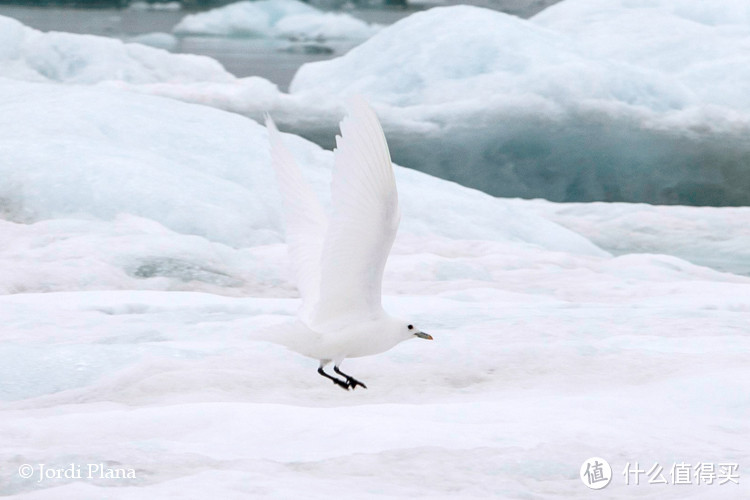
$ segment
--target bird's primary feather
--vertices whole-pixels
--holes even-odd
[[[367,317],[382,313],[381,292],[384,267],[395,238],[400,219],[398,197],[392,163],[384,134],[375,113],[363,98],[352,100],[347,117],[341,122],[341,135],[337,139],[331,189],[332,213],[325,239],[321,263],[320,299],[312,320],[318,323],[329,321],[344,313]]]
[[[266,122],[271,150],[271,158],[282,197],[286,226],[286,237],[290,259],[303,303],[301,314],[308,317],[317,304],[320,296],[321,256],[328,224],[327,217],[319,200],[303,176],[293,157],[283,144],[282,138],[272,119],[267,114]]]
[[[381,295],[383,272],[400,220],[398,197],[392,163],[385,136],[375,113],[362,98],[352,100],[348,116],[341,122],[341,136],[337,136],[331,191],[332,212],[330,218],[326,217],[317,197],[304,179],[292,156],[284,146],[280,135],[270,117],[266,118],[273,162],[284,203],[290,258],[293,264],[303,302],[302,318],[309,326],[335,321],[343,316],[374,317],[382,314]]]

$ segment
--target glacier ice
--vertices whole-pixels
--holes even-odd
[[[750,7],[743,0],[721,0],[708,4],[699,0],[656,0],[648,2],[634,2],[626,0],[565,0],[536,15],[532,20],[536,24],[571,37],[588,53],[596,57],[623,62],[648,69],[672,77],[695,94],[701,103],[712,104],[750,111],[750,96],[743,90],[750,77]]]
[[[279,92],[275,84],[263,78],[257,77],[238,78],[226,71],[219,62],[208,57],[189,54],[172,54],[163,49],[176,42],[175,36],[164,33],[152,33],[133,38],[127,43],[106,37],[54,32],[44,33],[26,26],[11,18],[0,16],[0,77],[24,81],[38,81],[107,86],[149,94],[154,94],[260,116],[263,111],[276,109],[278,100],[288,96]],[[147,45],[162,45],[159,48]]]
[[[378,31],[382,26],[367,23],[345,13],[324,12],[308,4],[295,0],[257,0],[238,2],[204,12],[188,15],[174,27],[173,32],[178,35],[253,37],[278,37],[299,40],[366,39]]]
[[[214,61],[196,56],[175,55],[144,46],[95,37],[54,33],[43,34],[3,17],[0,73],[11,78],[105,85],[217,107],[257,119],[269,110],[282,127],[329,148],[348,95],[363,93],[379,113],[391,141],[392,154],[398,163],[498,195],[566,201],[635,201],[664,204],[739,205],[750,203],[750,148],[746,140],[750,127],[750,101],[743,90],[747,80],[748,26],[743,20],[741,2],[722,0],[706,11],[700,3],[664,0],[654,3],[619,1],[594,2],[566,0],[528,20],[469,6],[437,8],[408,16],[337,59],[304,65],[295,76],[288,95],[263,78],[235,78]],[[426,35],[432,43],[419,43]]]
[[[0,124],[6,132],[0,139],[0,214],[4,220],[0,228],[15,243],[0,253],[0,261],[16,264],[4,266],[0,287],[5,293],[35,290],[51,291],[72,287],[89,290],[104,287],[184,290],[194,289],[231,294],[268,291],[269,286],[288,290],[283,263],[258,265],[256,256],[265,254],[261,247],[283,242],[279,198],[271,170],[265,129],[248,118],[206,107],[112,89],[0,80]],[[483,239],[591,255],[608,255],[586,239],[540,217],[516,212],[500,199],[408,169],[396,169],[402,195],[403,229],[414,235],[436,235],[447,238]],[[327,196],[332,154],[296,137],[290,144],[322,200]],[[426,205],[422,200],[441,200]]]
[[[379,104],[385,128],[393,134],[392,153],[396,162],[502,196],[543,197],[558,201],[624,200],[668,204],[740,205],[750,203],[750,150],[746,138],[750,128],[750,103],[741,83],[748,81],[745,45],[750,44],[750,26],[739,21],[732,25],[702,24],[679,17],[681,2],[661,2],[675,7],[637,16],[653,20],[636,31],[622,20],[632,2],[578,2],[570,0],[549,8],[528,21],[468,6],[433,9],[413,15],[389,27],[340,58],[303,65],[294,78],[289,91],[301,101],[335,102],[357,92]],[[330,124],[321,122],[318,128],[291,124],[298,133],[317,139]],[[733,18],[704,11],[718,19]],[[432,40],[430,44],[418,43],[424,36]],[[565,10],[580,3],[583,8]],[[727,1],[730,7],[741,4]]]
[[[184,84],[199,82],[227,83],[238,80],[215,60],[208,57],[189,54],[173,54],[161,49],[146,46],[139,43],[125,43],[119,40],[105,37],[57,32],[44,33],[26,26],[11,18],[0,16],[0,77],[42,81],[48,80],[76,84],[95,84],[107,81],[123,82],[133,84],[145,84],[161,82],[180,82]],[[150,34],[151,42],[156,34]]]

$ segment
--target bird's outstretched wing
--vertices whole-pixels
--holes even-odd
[[[266,115],[266,126],[269,137],[272,163],[275,171],[278,185],[282,196],[286,227],[286,237],[289,254],[299,290],[303,300],[302,312],[303,316],[317,304],[320,292],[321,256],[328,223],[327,218],[319,200],[303,176],[293,157],[283,144],[281,135],[270,116]]]
[[[397,189],[389,151],[384,134],[376,114],[361,97],[352,101],[348,114],[341,124],[341,136],[337,136],[331,193],[332,212],[321,258],[321,277],[319,302],[313,313],[313,321],[322,322],[333,320],[342,315],[356,314],[359,318],[382,312],[381,299],[382,278],[386,261],[394,240],[400,219]]]

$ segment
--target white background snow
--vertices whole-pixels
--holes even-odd
[[[290,352],[266,337],[266,327],[293,317],[300,302],[287,267],[281,215],[263,128],[251,119],[214,108],[268,108],[287,121],[334,121],[340,111],[334,101],[315,103],[277,92],[269,81],[235,78],[207,58],[176,56],[154,49],[92,37],[39,33],[2,18],[0,28],[0,359],[0,494],[22,499],[331,497],[374,498],[747,498],[746,468],[750,463],[750,328],[750,209],[606,203],[562,204],[539,200],[500,199],[408,169],[396,168],[404,219],[384,276],[385,307],[393,314],[410,318],[436,340],[407,342],[380,356],[350,360],[343,365],[369,385],[366,391],[343,392],[315,373],[317,362]],[[645,468],[660,462],[668,478],[672,463],[728,462],[740,464],[740,484],[704,486],[626,485],[621,470],[637,461]],[[17,472],[22,463],[55,467],[93,463],[136,469],[136,479],[22,479]],[[440,103],[438,92],[427,102],[401,107],[376,100],[393,141],[398,142],[398,130],[426,126],[421,111],[451,116],[460,103]],[[284,137],[324,202],[333,154],[289,134]],[[604,456],[613,467],[613,483],[601,492],[590,492],[577,477],[581,463],[590,456]],[[503,20],[528,46],[558,37],[513,20]],[[616,74],[664,78],[645,72],[645,62]],[[166,94],[210,107],[144,94]],[[517,97],[519,111],[537,98]],[[656,86],[653,95],[669,95],[669,87]],[[674,15],[663,1],[659,15]]]

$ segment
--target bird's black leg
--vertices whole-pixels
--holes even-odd
[[[323,369],[323,365],[321,364],[317,371],[320,375],[330,379],[336,384],[346,390],[349,390],[349,383],[339,379],[326,373]]]
[[[344,376],[346,379],[346,383],[353,389],[357,387],[358,385],[363,387],[363,388],[367,389],[367,386],[363,383],[346,374],[339,370],[338,366],[334,365],[334,371],[338,374]]]

